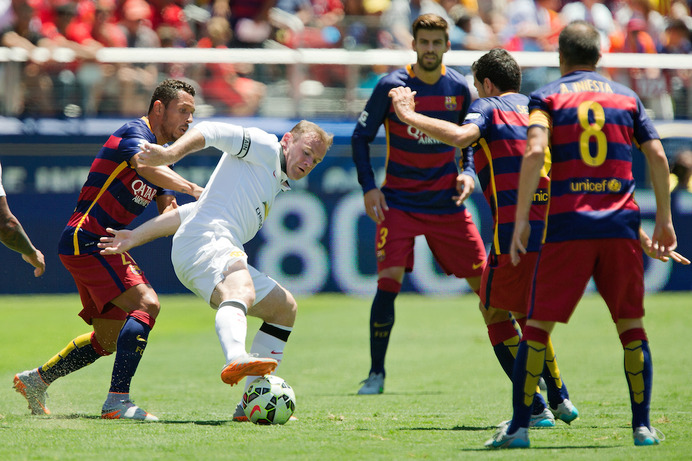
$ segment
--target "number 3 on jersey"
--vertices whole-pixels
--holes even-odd
[[[607,153],[607,139],[605,134],[602,130],[605,124],[605,113],[603,108],[598,102],[592,101],[584,101],[579,105],[577,114],[579,122],[584,131],[581,133],[579,141],[579,148],[582,160],[588,165],[596,168],[605,162]],[[590,146],[591,138],[595,138],[597,146],[595,158],[591,153]],[[594,123],[590,123],[589,118],[589,114],[593,114]]]
[[[380,228],[379,236],[376,247],[377,250],[380,250],[385,246],[387,238],[388,232],[388,228],[384,227]]]

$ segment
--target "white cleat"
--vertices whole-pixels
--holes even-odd
[[[384,373],[370,373],[368,378],[361,382],[362,386],[358,391],[358,395],[373,395],[382,394],[384,389]]]
[[[46,407],[47,396],[47,385],[40,376],[38,369],[34,369],[15,374],[13,387],[16,391],[24,396],[28,403],[28,407],[33,415],[51,415],[50,410]]]
[[[157,417],[145,411],[136,405],[130,400],[122,400],[114,404],[110,404],[107,408],[105,404],[103,405],[101,419],[126,419],[142,421],[152,421],[150,422],[158,421]]]

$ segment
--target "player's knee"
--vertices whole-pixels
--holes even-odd
[[[141,300],[140,306],[137,310],[144,312],[150,316],[151,318],[156,319],[160,311],[160,305],[157,299],[145,298]]]
[[[282,303],[277,303],[270,313],[269,318],[264,320],[270,323],[275,323],[280,325],[293,326],[297,315],[297,303],[292,296],[288,296]]]

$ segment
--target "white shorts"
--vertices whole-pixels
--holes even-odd
[[[273,279],[247,264],[247,256],[242,247],[235,244],[227,238],[219,238],[211,234],[211,240],[208,234],[203,237],[197,236],[184,236],[176,234],[173,240],[171,257],[176,275],[183,285],[209,303],[213,292],[216,287],[224,278],[224,273],[232,262],[241,260],[245,263],[252,278],[255,290],[255,304],[261,301],[278,283]]]

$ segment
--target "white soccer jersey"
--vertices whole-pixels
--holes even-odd
[[[6,195],[5,191],[2,184],[2,167],[0,163],[0,197]]]
[[[289,189],[287,182],[288,178],[281,168],[282,147],[275,135],[267,133],[257,128],[247,128],[215,122],[202,122],[195,126],[205,137],[205,147],[213,146],[224,152],[194,209],[184,220],[176,235],[197,236],[201,238],[212,233],[217,237],[227,237],[240,247],[254,237],[262,226],[279,192]]]
[[[283,151],[277,137],[256,128],[247,128],[214,122],[203,122],[195,126],[205,137],[205,147],[214,146],[224,152],[201,196],[193,207],[178,207],[181,225],[173,238],[171,257],[176,274],[181,282],[190,290],[209,302],[216,286],[224,279],[229,263],[238,259],[248,261],[242,245],[254,237],[262,226],[278,193],[289,189],[286,174],[282,172]],[[275,281],[248,265],[255,289],[257,303],[277,285]]]

